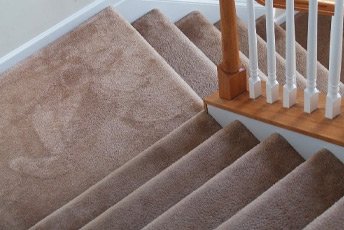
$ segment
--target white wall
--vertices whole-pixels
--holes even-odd
[[[219,20],[219,11],[218,0],[0,0],[0,73],[1,73],[22,60],[36,52],[40,49],[76,27],[81,23],[108,6],[111,5],[130,22],[154,8],[158,8],[173,21],[177,20],[194,10],[199,10],[212,22]],[[246,0],[236,0],[237,10],[238,15],[245,21],[247,17]],[[264,12],[262,7],[256,4],[256,17],[260,16]]]
[[[0,0],[0,58],[32,39],[82,8],[97,0]],[[148,8],[155,4],[162,7],[166,6],[167,7],[181,5],[183,4],[187,9],[196,5],[195,9],[201,8],[203,13],[212,12],[215,5],[217,5],[219,0],[106,0],[112,4],[126,2],[124,6],[130,6],[130,9],[124,10],[133,17],[137,14],[136,11],[142,11],[142,4]],[[247,16],[246,13],[246,0],[236,0],[237,4],[238,15],[245,20]],[[218,16],[212,13],[208,13],[212,18],[213,20]],[[261,12],[256,12],[256,16],[260,16]],[[209,9],[206,8],[208,5]]]
[[[28,41],[72,14],[78,10],[94,1],[95,0],[0,0],[0,57],[4,56],[4,55]]]

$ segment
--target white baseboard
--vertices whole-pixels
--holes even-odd
[[[219,8],[218,1],[213,1],[211,0],[199,2],[192,0],[155,0],[127,0],[115,6],[116,10],[126,19],[130,22],[134,21],[151,10],[154,9],[158,9],[172,21],[174,22],[178,20],[192,11],[197,10],[201,12],[212,22],[218,21],[220,17],[219,12]],[[134,11],[131,9],[135,9]]]
[[[286,15],[284,12],[283,14],[276,16],[274,19],[275,24],[280,25],[286,22]]]
[[[248,22],[247,4],[246,2],[248,1],[244,0],[237,0],[236,3],[236,9],[238,17],[246,23]],[[256,2],[254,2],[255,13],[255,17],[256,19],[260,17],[265,14],[265,10],[264,6],[261,5]]]
[[[201,12],[209,21],[213,23],[217,22],[220,18],[219,9],[219,0],[125,0],[113,5],[115,9],[126,19],[130,22],[134,21],[149,11],[153,9],[158,9],[164,13],[171,21],[175,22],[189,13],[196,10]],[[236,6],[237,14],[245,23],[248,17],[247,13],[246,0],[236,0]],[[257,18],[264,14],[264,8],[258,4],[255,4],[256,10],[256,16]],[[135,11],[132,10],[134,7]]]
[[[45,31],[4,56],[0,58],[0,74],[13,66],[24,59],[30,56],[42,48],[46,46],[60,37],[69,32],[85,21],[110,5],[110,2],[107,0],[97,0],[92,3],[78,11],[74,14],[67,18],[63,20],[54,26]]]
[[[283,10],[283,12],[276,15],[275,16],[274,20],[275,24],[280,25],[286,22],[286,14]],[[294,15],[298,14],[300,12],[296,11],[295,11]]]
[[[232,122],[238,120],[241,122],[261,141],[265,139],[274,133],[278,133],[284,137],[295,149],[305,159],[307,159],[322,149],[325,148],[332,152],[334,155],[344,163],[344,147],[321,140],[311,137],[292,131],[272,125],[259,121],[237,114],[208,105],[208,111],[211,116],[223,127]]]
[[[148,12],[153,9],[158,9],[172,21],[174,22],[178,20],[189,13],[196,10],[201,12],[205,17],[213,23],[219,20],[219,6],[218,1],[210,0],[147,0],[126,0],[113,5],[117,12],[121,14],[124,18],[130,22],[134,21]]]
[[[149,11],[155,8],[159,9],[174,22],[181,18],[192,11],[199,10],[211,23],[218,21],[220,17],[219,12],[219,5],[218,0],[97,0],[85,7],[75,13],[57,24],[4,56],[0,58],[0,74],[24,59],[30,56],[39,50],[75,28],[79,25],[105,8],[111,5],[125,18],[130,22],[131,22],[143,15]],[[237,9],[237,13],[245,22],[247,18],[246,0],[236,0]],[[256,5],[256,17],[258,17],[264,13],[264,8],[259,5]]]

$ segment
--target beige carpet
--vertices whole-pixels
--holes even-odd
[[[235,122],[222,129],[203,143],[145,184],[99,216],[81,229],[140,229],[146,225],[183,198],[199,187],[223,169],[229,165],[258,143],[257,139],[239,122]]]
[[[196,11],[187,15],[178,21],[177,20],[176,25],[202,52],[216,65],[220,64],[222,56],[221,45],[221,36],[220,31],[205,18],[202,14]],[[249,58],[240,51],[239,55],[241,62],[245,69],[249,70]],[[267,79],[264,73],[259,70],[258,71],[260,78],[265,81]]]
[[[110,9],[107,9],[27,60],[2,75],[0,83],[0,170],[0,229],[26,229],[78,195],[95,183],[169,133],[202,109],[202,101],[159,55],[155,52],[133,28]]]
[[[249,151],[243,156],[229,166],[181,201],[157,218],[144,228],[145,230],[166,229],[199,229],[214,229],[249,203],[304,161],[301,157],[279,134],[275,134],[270,137]]]
[[[139,187],[180,158],[185,155],[221,128],[219,124],[209,115],[203,111],[188,121],[122,166],[74,199],[35,225],[33,229],[78,229],[102,213]]]
[[[343,216],[344,210],[344,197],[343,197],[330,208],[328,210],[318,217],[308,225],[306,226],[305,230],[321,230],[325,229],[338,230],[342,230],[344,225],[344,214]]]
[[[221,58],[220,32],[199,13],[194,12],[184,17],[174,25],[157,10],[151,11],[133,24],[137,30],[108,8],[74,30],[7,72],[0,76],[0,130],[0,229],[181,229],[288,229],[323,229],[329,226],[334,229],[339,229],[343,226],[344,164],[326,150],[321,151],[305,162],[281,135],[274,134],[260,143],[244,125],[236,121],[223,128],[203,110],[201,97],[212,93],[216,88],[216,66]],[[283,83],[285,71],[285,56],[282,47],[284,32],[278,27],[276,33],[279,37],[277,59],[278,79]],[[247,27],[239,20],[240,56],[243,65],[248,69]],[[262,80],[266,79],[266,42],[258,35],[259,62]],[[326,70],[319,63],[318,68],[321,77],[319,84],[325,84]],[[297,79],[300,87],[305,87],[305,78],[298,72]],[[298,59],[304,62],[305,50],[298,46]],[[304,74],[305,69],[298,65],[300,73]]]
[[[133,25],[136,29],[175,70],[191,87],[202,98],[211,94],[217,90],[217,75],[216,66],[170,21],[160,12],[157,10],[152,10],[142,17],[133,23]]]
[[[297,168],[251,203],[237,213],[217,229],[248,229],[301,229],[322,213],[344,195],[344,164],[337,159],[336,157],[326,150],[322,150]]]

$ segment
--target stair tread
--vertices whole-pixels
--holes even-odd
[[[83,229],[92,229],[96,228],[103,229],[139,229],[143,227],[194,190],[198,188],[217,173],[229,165],[258,143],[258,141],[240,122],[236,121],[216,133],[200,145],[132,193],[92,221],[86,225]]]
[[[337,159],[333,154],[326,150],[322,150],[302,164],[260,196],[220,226],[218,229],[276,229],[280,228],[287,229],[300,229],[304,227],[327,209],[335,202],[344,195],[344,164]]]
[[[144,230],[153,229],[214,229],[262,193],[304,161],[302,157],[294,150],[284,138],[277,134],[274,134],[258,145],[207,182],[145,227]]]
[[[108,8],[29,58],[1,75],[0,84],[0,103],[1,107],[0,124],[0,156],[0,229],[24,229],[28,228],[78,195],[117,168],[169,133],[203,109],[202,100],[158,54],[144,40],[134,29],[110,8]]]
[[[218,29],[198,12],[193,12],[178,21],[175,25],[157,10],[152,10],[132,24],[136,30],[109,7],[15,67],[0,75],[0,105],[2,109],[0,116],[0,229],[134,229],[228,229],[259,229],[294,228],[321,229],[331,226],[335,229],[344,225],[342,213],[344,209],[344,165],[327,150],[321,151],[305,162],[282,136],[275,134],[261,143],[238,120],[223,128],[204,110],[201,98],[209,95],[217,90],[216,66],[221,60],[221,35]],[[276,26],[277,44],[277,74],[280,85],[285,83],[285,52],[283,48],[285,33],[280,26]],[[264,39],[264,22],[259,20],[257,26],[258,35],[259,74],[266,81],[267,65],[266,43]],[[240,40],[240,59],[245,68],[249,71],[247,26],[238,18],[238,28]],[[297,82],[300,89],[306,86],[305,75],[306,51],[297,43],[298,71]],[[319,87],[325,93],[328,70],[318,63]],[[323,42],[330,37],[324,32]],[[344,92],[342,83],[339,92]],[[320,49],[328,50],[324,44]],[[326,53],[319,58],[326,59]],[[305,17],[300,13],[297,18]]]
[[[221,35],[219,31],[198,11],[193,11],[185,16],[175,23],[175,24],[194,44],[201,49],[203,53],[207,55],[213,63],[214,62],[217,66],[220,62],[222,57],[222,52],[218,52],[218,47],[221,47],[221,41],[219,38]]]
[[[296,57],[296,66],[298,72],[307,78],[307,50],[301,46],[297,41],[295,45]],[[275,24],[275,38],[276,50],[284,59],[286,56],[286,33],[284,29],[279,25]],[[329,75],[328,69],[319,62],[317,62],[317,88],[322,92],[327,93],[328,85],[328,73]],[[262,15],[256,22],[256,29],[257,33],[260,37],[266,41],[266,17]],[[341,82],[339,86],[340,90],[341,95],[344,95],[344,86]]]
[[[219,30],[204,17],[201,13],[197,11],[193,11],[178,21],[177,20],[176,25],[201,51],[216,65],[220,64],[222,58],[221,43],[221,34]],[[249,59],[240,51],[239,57],[243,66],[248,70],[249,68]],[[263,80],[267,79],[265,75],[258,69],[258,74]]]
[[[266,47],[267,45],[265,41],[257,34],[257,43],[258,63],[260,70],[267,76],[268,74],[267,67],[267,51]],[[237,18],[237,24],[239,40],[240,40],[239,45],[240,50],[248,57],[249,57],[248,33],[248,29],[245,23],[239,18]],[[286,74],[286,61],[280,54],[276,52],[276,73],[277,79],[280,85],[284,85],[286,81],[285,72]],[[304,89],[306,86],[306,81],[305,77],[298,72],[296,72],[296,81],[298,88]],[[220,28],[220,24],[219,22],[215,24],[217,28]]]
[[[209,115],[204,111],[198,114],[147,149],[110,174],[106,177],[71,201],[35,225],[34,228],[41,229],[76,229],[81,227],[132,192],[174,162],[189,152],[204,141],[222,127]]]
[[[201,98],[209,95],[218,90],[217,83],[217,74],[216,67],[192,42],[171,22],[160,11],[155,9],[138,19],[132,24],[136,29],[146,40],[176,71],[191,87]]]
[[[344,225],[344,214],[343,216],[344,210],[344,197],[343,197],[326,211],[309,224],[304,230],[321,230],[325,229],[338,230],[342,230]]]

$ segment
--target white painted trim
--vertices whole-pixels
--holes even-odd
[[[207,5],[211,4],[209,5],[217,4],[217,5],[219,4],[217,0],[143,0],[146,1],[152,1],[157,3],[158,2],[167,2],[169,3],[174,2],[178,2],[186,4],[202,4],[200,5],[204,4]]]
[[[286,14],[284,10],[278,11],[278,13],[275,13],[277,12],[275,8],[275,12],[274,22],[275,24],[280,25],[286,22]],[[298,11],[296,11],[294,12],[295,16],[300,12]]]
[[[140,17],[149,11],[153,9],[158,9],[164,13],[170,20],[174,22],[178,20],[189,13],[196,10],[201,12],[209,21],[213,23],[217,22],[220,18],[219,11],[219,0],[127,0],[115,5],[114,4],[114,8],[126,19],[130,22],[132,22]],[[247,13],[246,0],[236,0],[236,5],[237,15],[245,22],[247,22],[248,17]],[[264,14],[264,7],[263,7],[255,2],[255,7],[256,17],[259,17]]]
[[[75,28],[79,25],[105,8],[111,5],[125,18],[130,22],[131,22],[153,9],[156,8],[160,10],[174,22],[191,12],[197,10],[201,12],[209,21],[213,23],[219,20],[219,5],[218,0],[97,0],[73,14],[60,22],[4,56],[0,58],[0,74],[26,58],[37,52],[39,50]],[[236,0],[237,10],[237,15],[245,21],[247,21],[246,2],[245,0]],[[264,8],[259,5],[255,4],[256,17],[258,17],[264,14]]]
[[[73,14],[37,36],[0,58],[0,74],[26,58],[37,52],[39,50],[75,28],[82,23],[102,10],[111,5],[121,14],[132,20],[129,20],[130,22],[154,8],[162,9],[167,15],[172,16],[175,21],[193,10],[199,10],[214,22],[219,19],[218,6],[218,2],[210,0],[204,1],[200,3],[195,0],[179,0],[175,1],[159,0],[97,0]]]
[[[92,3],[78,11],[74,14],[67,18],[63,20],[54,26],[30,40],[6,55],[0,58],[0,74],[16,64],[22,60],[30,56],[39,50],[55,40],[60,37],[72,30],[83,22],[85,21],[105,8],[110,4],[108,0],[97,0]]]
[[[284,137],[300,154],[303,158],[307,159],[323,148],[325,148],[332,152],[334,155],[344,163],[344,147],[327,142],[292,131],[272,125],[256,120],[234,113],[224,110],[218,108],[210,105],[208,105],[208,111],[211,116],[223,127],[232,122],[238,120],[241,122],[261,141],[267,138],[274,133],[278,133]]]
[[[275,16],[274,22],[276,23],[274,24],[280,25],[286,22],[286,15],[287,14],[283,13],[277,16]]]
[[[245,0],[236,0],[236,9],[238,17],[246,23],[248,23],[248,20],[249,18],[247,14],[247,4]],[[261,5],[254,1],[254,5],[255,17],[257,19],[263,15],[265,15],[265,10],[264,6]]]
[[[219,20],[219,5],[218,1],[208,0],[125,0],[113,5],[117,12],[123,16],[127,20],[131,23],[148,12],[153,9],[158,9],[166,16],[172,21],[175,22],[183,17],[189,13],[196,10],[201,12],[209,21],[213,23]]]

